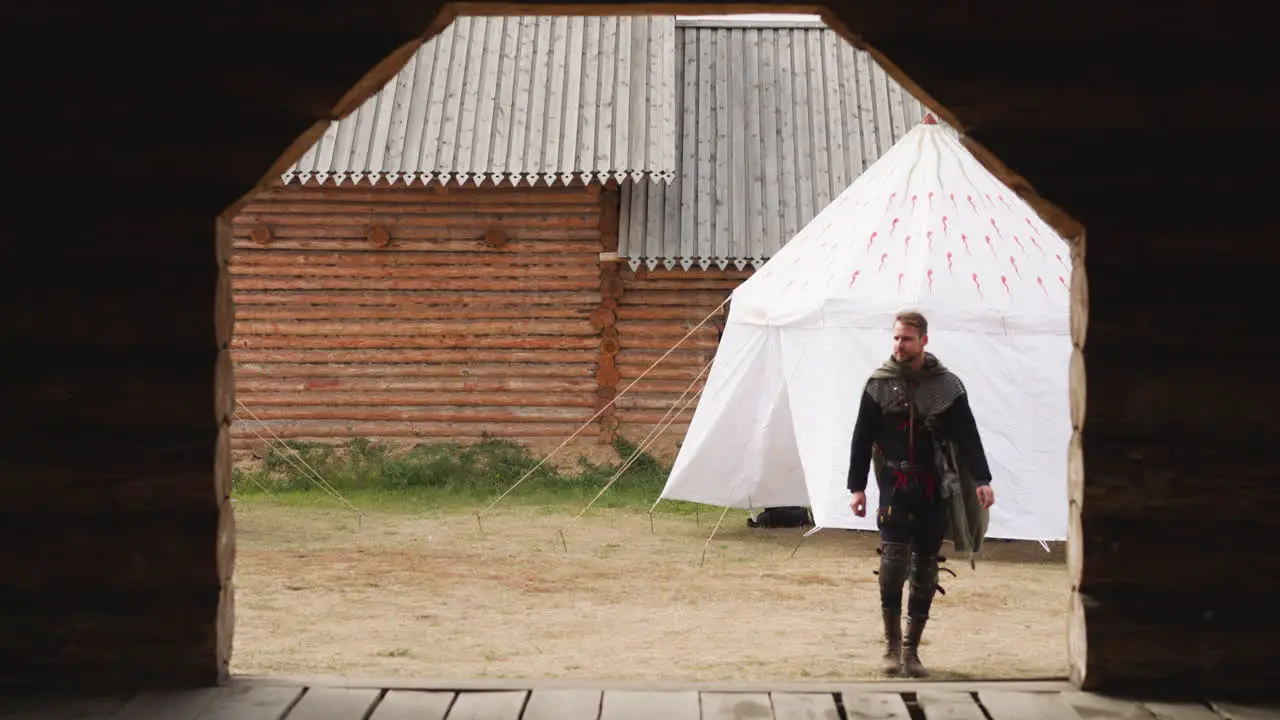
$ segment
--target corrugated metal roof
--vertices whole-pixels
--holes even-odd
[[[886,74],[867,52],[857,50],[833,30],[823,27],[708,27],[700,25],[676,27],[679,136],[677,143],[680,171],[670,184],[628,181],[623,187],[619,253],[633,265],[697,267],[762,264],[923,117],[924,107]]]
[[[656,177],[668,181],[677,169],[675,143],[675,17],[589,17],[527,16],[523,17],[462,17],[422,46],[396,77],[354,112],[332,126],[283,176],[283,180],[356,181],[365,178],[404,182],[458,179],[462,181],[565,182],[585,172],[595,179]]]

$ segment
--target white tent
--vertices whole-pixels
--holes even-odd
[[[1068,400],[1070,255],[1067,244],[1021,199],[983,167],[960,143],[956,133],[928,118],[898,142],[732,294],[729,317],[701,399],[661,497],[728,507],[811,506],[818,528],[875,529],[876,483],[869,478],[867,518],[852,515],[846,484],[852,432],[863,387],[871,372],[890,357],[892,317],[903,309],[918,309],[929,319],[929,349],[966,384],[994,478],[997,502],[990,512],[989,538],[1065,540],[1068,520],[1066,469],[1070,427]]]

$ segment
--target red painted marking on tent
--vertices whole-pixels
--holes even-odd
[[[1026,223],[1031,229],[1033,232],[1037,231],[1035,227],[1030,219],[1031,218],[1024,217],[1024,220]]]
[[[1043,256],[1045,253],[1044,249],[1040,245],[1035,237],[1031,235],[1030,239],[1034,246],[1040,251]]]
[[[891,227],[891,238],[896,230],[896,227],[899,221],[899,218],[895,217],[892,222]]]
[[[907,235],[904,240],[904,247],[907,253],[910,251],[910,246],[911,236]]]
[[[1046,296],[1048,297],[1047,289],[1042,278],[1037,275],[1037,282]]]
[[[1003,240],[1003,236],[998,226],[995,218],[991,216],[990,221],[991,226],[996,230],[998,236]]]
[[[989,235],[984,237],[986,242],[993,253],[993,257],[996,256],[996,251]]]
[[[912,210],[912,214],[915,214],[917,199],[918,195],[914,194],[911,197]]]
[[[929,209],[932,210],[933,208],[933,203],[934,193],[929,191],[928,198]]]
[[[933,234],[931,230],[926,232],[927,241],[927,245],[928,249],[932,250],[933,244]]]
[[[1011,210],[1012,208],[1004,198],[1002,194],[997,196],[998,199],[1006,208]]]
[[[854,271],[852,274],[851,279],[849,283],[849,287],[852,288],[854,284],[860,275],[860,271]]]
[[[885,212],[887,212],[891,206],[893,201],[896,196],[896,191],[890,195],[886,204]]]
[[[944,235],[948,235],[948,217],[944,215],[942,218],[942,224]]]
[[[1065,268],[1066,267],[1060,255],[1061,254],[1055,254],[1055,256],[1060,264],[1061,265]]]
[[[1011,291],[1008,284],[1007,276],[1002,275],[1000,279],[1006,290],[1006,293],[1011,296]]]
[[[1021,277],[1020,270],[1017,263],[1015,256],[1010,256],[1009,260],[1015,271],[1018,276]]]
[[[1013,240],[1026,255],[1025,246],[1022,244],[1017,235],[1013,235]]]
[[[927,113],[922,120],[920,124],[929,125],[936,125],[937,123],[935,118],[932,113]]]
[[[966,250],[966,253],[971,255],[971,251],[967,239],[967,235],[962,234],[961,238],[963,243]]]
[[[950,193],[949,197],[953,206],[953,209],[958,209],[958,206],[955,197],[954,193]]]
[[[1059,276],[1058,278],[1063,287],[1070,291],[1069,287],[1062,276]]]
[[[934,271],[931,269],[927,271],[927,275],[928,285],[930,293],[932,293],[933,289],[933,279]]]
[[[904,273],[900,272],[897,278],[897,287],[899,292],[901,292],[903,279],[904,277]]]
[[[973,199],[972,195],[967,195],[967,200],[974,212],[977,213],[977,209]]]
[[[878,234],[878,232],[872,232],[869,238],[866,249],[870,250],[874,241]]]
[[[976,272],[972,274],[972,280],[980,296],[982,296],[982,292],[981,285]]]
[[[882,271],[888,256],[887,252],[882,254],[878,271]]]
[[[992,197],[988,194],[983,195],[988,202],[988,203],[994,205],[994,203],[991,198]]]
[[[946,255],[948,267],[949,272],[953,274],[953,256],[952,252],[948,251]]]

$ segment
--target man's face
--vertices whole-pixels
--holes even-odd
[[[895,361],[904,364],[912,363],[923,355],[927,339],[921,337],[915,328],[896,322],[893,329],[893,339],[894,343],[893,356]]]

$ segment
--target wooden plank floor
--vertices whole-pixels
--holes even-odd
[[[504,686],[451,689],[445,684],[388,688],[237,680],[227,686],[192,691],[142,693],[128,697],[65,700],[0,698],[0,720],[372,720],[625,720],[655,718],[662,720],[990,720],[1250,720],[1280,717],[1280,707],[1264,708],[1206,702],[1178,704],[1124,700],[1074,691],[1062,684],[978,683],[867,683],[832,689],[770,691],[766,688],[729,690],[668,687],[608,689],[557,687],[522,689]]]

